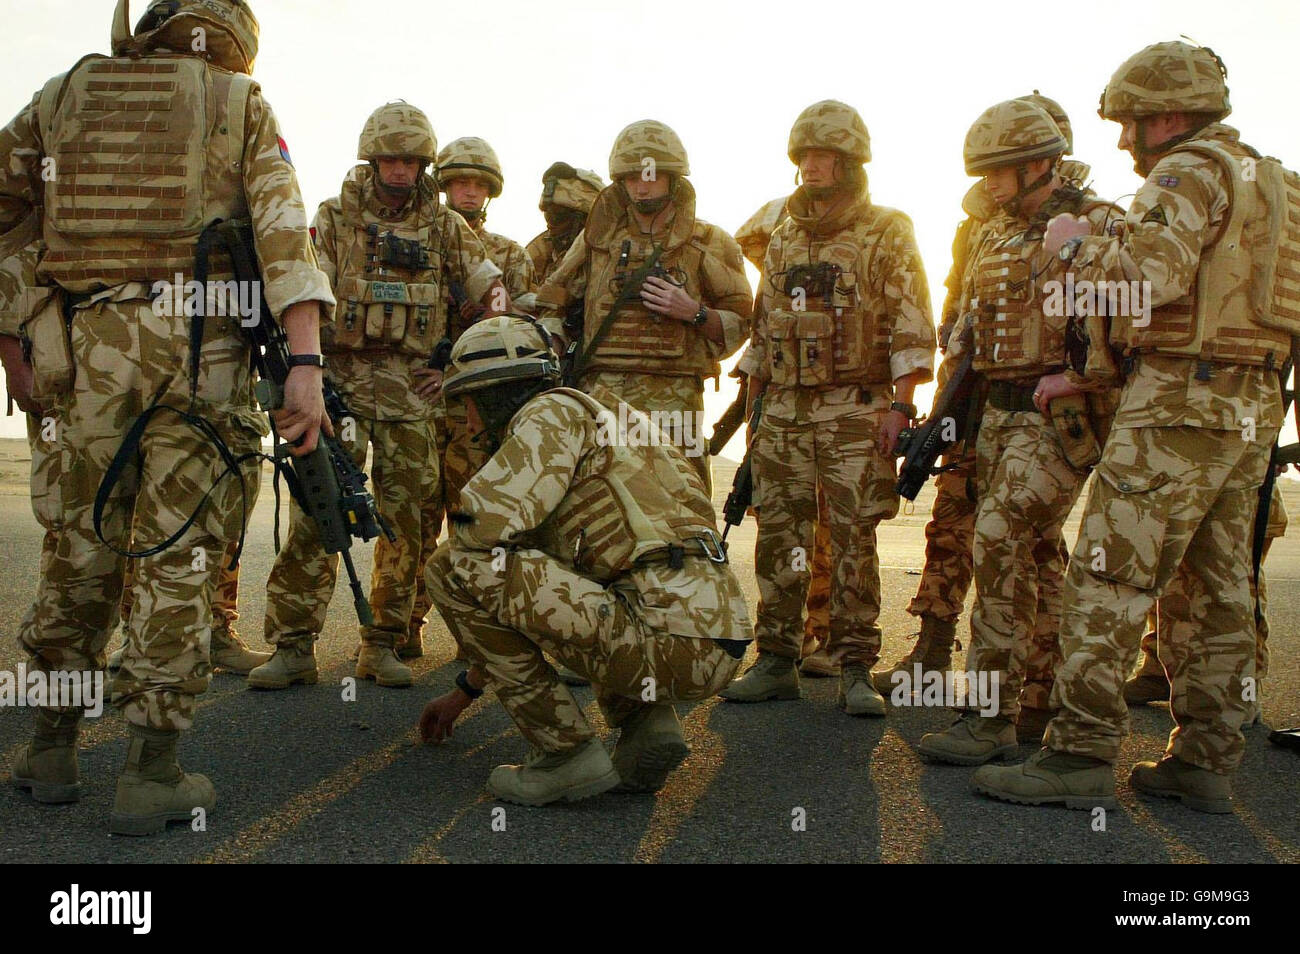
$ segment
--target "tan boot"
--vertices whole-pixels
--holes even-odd
[[[236,631],[232,628],[214,626],[211,631],[210,660],[213,669],[221,669],[235,674],[246,675],[256,668],[270,661],[272,654],[253,650],[247,646]]]
[[[1022,705],[1016,723],[1016,737],[1019,744],[1040,744],[1047,725],[1053,716],[1052,710],[1030,707]]]
[[[802,675],[814,678],[827,678],[841,675],[841,667],[833,659],[827,649],[820,648],[802,659],[799,666],[799,670]]]
[[[981,717],[978,713],[967,711],[962,713],[952,726],[942,732],[924,734],[918,746],[919,753],[933,760],[955,765],[981,765],[994,759],[1014,754],[1018,746],[1015,727],[1008,719],[997,717]]]
[[[313,646],[303,650],[287,645],[278,645],[269,661],[251,670],[248,675],[248,686],[257,689],[285,689],[296,683],[314,685],[320,680]]]
[[[168,822],[192,822],[197,808],[209,813],[216,805],[215,789],[209,779],[202,775],[185,773],[178,764],[176,750],[180,732],[149,728],[128,724],[130,741],[126,766],[118,781],[109,830],[114,834],[140,836],[163,832]]]
[[[408,633],[407,637],[396,649],[397,657],[401,660],[415,659],[423,657],[425,651],[422,638],[422,630],[418,630]]]
[[[1111,810],[1116,809],[1114,767],[1104,760],[1070,754],[1042,748],[1025,762],[1011,766],[984,765],[973,774],[972,785],[976,791],[1001,800],[1027,805],[1062,804],[1071,809],[1090,810],[1099,807]]]
[[[1186,762],[1174,756],[1167,755],[1159,762],[1142,762],[1135,765],[1130,776],[1130,785],[1138,791],[1155,796],[1176,798],[1193,810],[1208,813],[1228,814],[1235,811],[1229,777],[1217,774]]]
[[[77,738],[83,713],[81,709],[38,708],[33,741],[16,756],[11,772],[11,781],[16,788],[29,790],[34,801],[49,804],[77,802],[80,796],[79,775],[77,756]]]
[[[874,672],[872,678],[876,690],[888,697],[895,689],[894,673],[904,672],[910,681],[913,677],[915,664],[919,663],[922,667],[922,676],[933,670],[942,673],[951,670],[953,650],[962,648],[956,639],[956,621],[946,621],[925,613],[921,617],[921,629],[917,636],[917,641],[910,652],[888,669]]]
[[[590,739],[573,751],[553,754],[537,751],[522,765],[502,765],[495,768],[490,775],[487,787],[492,794],[505,801],[530,806],[541,806],[558,800],[575,801],[603,793],[619,784],[620,778],[608,754],[599,739]]]
[[[413,679],[411,669],[399,661],[395,652],[391,647],[368,644],[363,644],[356,663],[355,674],[357,678],[373,679],[380,687],[404,688],[411,686]]]
[[[771,700],[794,700],[802,697],[795,660],[769,653],[760,651],[757,660],[743,676],[735,680],[720,692],[719,696],[729,701],[742,702],[757,702]]]
[[[612,762],[620,777],[620,783],[613,791],[622,793],[652,793],[661,790],[670,773],[689,755],[690,750],[685,741],[680,721],[672,704],[656,704],[637,711],[620,726],[620,736],[612,754]]]
[[[871,674],[867,667],[855,665],[845,666],[842,673],[838,702],[849,716],[884,716],[886,712],[886,702],[872,685]]]

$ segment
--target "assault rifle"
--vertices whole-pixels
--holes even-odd
[[[972,398],[976,377],[972,367],[973,348],[968,348],[942,391],[936,397],[930,414],[915,428],[907,428],[900,432],[895,453],[904,458],[895,492],[909,500],[914,500],[928,480],[947,468],[935,468],[936,460],[951,446],[965,437],[970,422]]]
[[[732,488],[727,497],[723,507],[724,527],[722,538],[724,545],[728,533],[731,527],[740,525],[752,503],[753,495],[752,461],[753,453],[753,445],[752,441],[735,475]],[[761,394],[754,401],[753,412],[749,422],[751,435],[755,433],[761,420],[763,398]]]
[[[708,455],[717,456],[730,441],[745,420],[745,407],[747,402],[748,386],[748,378],[741,375],[739,392],[736,398],[715,423],[708,447]]]
[[[378,511],[372,494],[366,489],[367,477],[338,440],[320,432],[316,448],[309,454],[294,458],[285,445],[276,444],[276,470],[285,474],[291,493],[315,524],[325,553],[341,553],[358,618],[362,625],[373,625],[373,614],[362,590],[350,552],[352,537],[367,541],[383,533],[391,542],[397,539]],[[260,404],[267,413],[283,406],[283,388],[289,373],[288,358],[290,353],[286,334],[274,318],[263,294],[258,319],[244,330],[252,347],[252,360],[260,378],[255,389]],[[215,241],[229,253],[237,282],[255,281],[263,288],[251,228],[245,224],[227,221],[209,226],[200,240],[201,249]],[[328,377],[322,382],[325,408],[333,422],[343,421],[351,413]]]

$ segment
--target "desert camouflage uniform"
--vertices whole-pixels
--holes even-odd
[[[438,202],[436,186],[427,175],[406,206],[392,211],[377,200],[370,165],[357,165],[346,176],[340,196],[322,203],[314,223],[316,248],[322,268],[340,296],[339,322],[324,335],[328,376],[334,381],[352,414],[352,421],[336,422],[336,431],[360,467],[369,444],[372,450],[371,474],[376,505],[398,539],[375,550],[369,598],[375,625],[362,628],[362,642],[390,649],[405,641],[413,607],[417,566],[423,537],[422,510],[438,491],[439,472],[433,407],[415,392],[414,371],[428,360],[399,346],[366,340],[360,350],[345,349],[338,340],[346,317],[345,285],[363,279],[365,226],[374,222],[382,229],[423,225],[433,229],[431,268],[415,271],[393,268],[398,280],[434,282],[443,287],[428,319],[427,336],[435,343],[447,328],[455,331],[444,274],[462,283],[470,301],[479,301],[500,273],[465,220]],[[268,583],[265,631],[268,642],[307,651],[322,629],[335,584],[339,557],[322,550],[314,522],[304,517],[296,502],[292,503],[288,541],[278,555]]]
[[[753,633],[740,587],[730,568],[695,554],[686,557],[680,570],[663,563],[645,563],[603,582],[574,568],[574,547],[549,517],[559,509],[576,481],[607,454],[591,411],[562,390],[533,398],[512,419],[502,447],[463,489],[462,505],[470,520],[454,523],[451,537],[434,555],[425,577],[436,604],[465,655],[483,672],[526,741],[545,752],[573,751],[595,735],[577,703],[542,656],[543,650],[593,682],[606,723],[616,728],[645,706],[648,686],[656,703],[706,699],[728,683],[740,662],[716,640],[751,640]],[[668,519],[689,523],[712,507],[700,483],[688,484],[696,497]],[[685,476],[693,473],[672,461],[675,448],[651,448],[655,468],[668,467]]]
[[[68,238],[51,239],[49,188],[42,180],[42,158],[65,144],[45,141],[50,117],[42,115],[40,94],[0,134],[0,150],[13,160],[0,174],[0,233],[44,198],[46,251],[37,278],[75,295],[63,349],[33,353],[35,399],[51,406],[61,423],[58,446],[42,508],[59,545],[43,553],[42,576],[35,603],[20,627],[20,641],[38,668],[55,671],[103,669],[105,644],[118,616],[126,560],[97,540],[90,515],[101,479],[132,421],[154,401],[203,414],[236,455],[257,450],[267,423],[252,402],[248,348],[235,316],[207,318],[193,401],[189,370],[189,320],[149,301],[153,281],[172,281],[175,270],[192,274],[193,236],[109,260],[93,249],[84,260]],[[196,695],[207,687],[211,596],[226,547],[239,534],[242,518],[240,481],[231,475],[218,482],[226,466],[205,437],[171,414],[153,417],[140,442],[140,466],[125,471],[106,507],[105,536],[117,548],[155,546],[181,526],[205,492],[218,483],[197,520],[168,550],[136,561],[136,600],[124,666],[114,686],[114,697],[130,723],[165,730],[187,729],[192,723]],[[252,219],[268,303],[276,316],[298,301],[334,302],[310,247],[305,210],[276,121],[254,82],[204,65],[206,82],[238,89],[244,129],[225,134],[228,99],[219,93],[204,104],[194,87],[182,86],[168,112],[208,118],[212,134],[198,160],[205,195]],[[64,319],[53,302],[28,325],[60,328]],[[117,61],[127,73],[146,59]],[[255,478],[255,462],[243,467],[244,482]],[[98,69],[109,60],[89,60],[81,69]],[[161,58],[186,70],[184,57]],[[211,280],[226,279],[218,261]],[[67,381],[67,358],[75,374]]]
[[[875,447],[881,423],[893,399],[891,383],[883,381],[875,385],[765,385],[762,420],[753,442],[755,503],[760,513],[755,558],[760,594],[756,633],[761,651],[798,660],[803,640],[803,614],[809,583],[808,553],[813,546],[819,488],[824,492],[830,536],[830,637],[827,649],[836,663],[872,666],[880,654],[880,577],[875,542],[876,524],[897,514],[896,464]],[[932,370],[935,335],[924,275],[909,220],[902,214],[872,206],[864,187],[854,201],[832,216],[814,220],[802,188],[790,198],[790,217],[775,231],[768,249],[745,369],[756,381],[771,382],[770,311],[783,303],[772,283],[792,265],[831,260],[853,274],[860,299],[846,303],[845,312],[859,321],[872,314],[888,332],[888,356],[872,357],[891,379]],[[868,222],[874,222],[867,243],[854,236]]]
[[[724,231],[695,217],[695,191],[687,178],[677,177],[672,200],[676,213],[666,222],[666,233],[646,237],[631,220],[627,196],[621,182],[606,188],[595,201],[584,230],[538,294],[540,319],[550,332],[562,336],[565,311],[570,302],[585,298],[583,334],[585,347],[604,320],[617,293],[616,264],[625,241],[631,251],[625,268],[633,272],[651,255],[652,245],[662,243],[665,250],[659,264],[684,285],[686,293],[720,315],[724,337],[723,344],[714,343],[688,324],[665,318],[658,322],[640,304],[624,306],[614,328],[589,361],[580,386],[585,390],[599,385],[640,411],[668,413],[684,425],[664,427],[672,443],[682,448],[710,487],[707,439],[703,433],[703,378],[720,375],[719,361],[738,350],[747,332],[752,299],[738,244]],[[662,330],[665,336],[681,335],[676,357],[649,341]],[[634,326],[641,322],[653,330],[639,339]]]
[[[1162,652],[1171,661],[1171,708],[1176,722],[1167,752],[1183,761],[1218,774],[1232,774],[1245,750],[1240,727],[1253,705],[1243,698],[1243,680],[1254,675],[1256,637],[1250,593],[1250,527],[1273,442],[1282,422],[1278,372],[1262,366],[1201,361],[1197,357],[1151,352],[1136,356],[1092,487],[1068,574],[1061,638],[1065,658],[1051,700],[1061,711],[1049,725],[1044,742],[1050,749],[1114,761],[1129,724],[1121,686],[1133,665],[1148,612],[1181,570],[1206,582],[1205,604],[1198,609],[1195,640],[1179,644],[1182,628],[1171,631]],[[1215,240],[1231,209],[1228,175],[1212,158],[1180,149],[1158,160],[1127,213],[1127,234],[1122,240],[1084,239],[1073,262],[1076,280],[1144,278],[1152,283],[1152,307],[1178,301],[1193,287],[1205,247]],[[1198,131],[1196,140],[1213,140],[1234,155],[1247,155],[1234,129],[1217,122]]]

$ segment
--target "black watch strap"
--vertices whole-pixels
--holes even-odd
[[[708,317],[708,307],[702,304],[701,305],[693,320],[693,326],[700,327],[707,323]]]
[[[482,696],[484,690],[480,689],[476,689],[468,682],[468,670],[462,670],[455,678],[455,685],[468,696],[473,700],[477,699]]]
[[[325,365],[325,361],[322,354],[290,354],[287,361],[288,367],[306,366],[317,367],[324,369]]]
[[[901,413],[910,420],[915,420],[918,414],[918,410],[915,404],[900,402],[897,401],[890,404],[890,410]]]

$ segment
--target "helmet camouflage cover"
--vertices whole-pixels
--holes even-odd
[[[605,183],[595,171],[575,168],[564,162],[555,162],[542,175],[543,191],[538,207],[544,211],[550,207],[565,208],[588,214],[598,195],[605,187]]]
[[[1020,165],[1034,160],[1059,156],[1066,151],[1068,142],[1046,111],[1039,106],[1021,99],[999,103],[983,112],[968,131],[963,148],[963,156],[967,175],[981,175],[995,168]]]
[[[1209,113],[1218,121],[1231,112],[1226,83],[1226,70],[1220,58],[1212,50],[1178,41],[1151,44],[1128,59],[1116,70],[1102,94],[1099,112],[1103,118],[1114,120],[1173,112]]]
[[[611,179],[616,180],[631,173],[640,173],[647,167],[646,158],[652,159],[654,171],[683,176],[690,175],[688,155],[680,139],[672,129],[663,123],[655,120],[642,120],[633,123],[623,129],[615,139],[609,159],[609,172]]]
[[[111,32],[111,47],[115,56],[133,52],[147,52],[150,48],[161,47],[180,52],[196,51],[215,65],[234,72],[251,73],[258,50],[260,27],[248,4],[240,0],[156,0],[150,3],[133,31],[129,22],[129,0],[117,0]],[[196,38],[203,36],[202,49],[195,51]]]
[[[506,314],[479,321],[462,333],[452,350],[442,392],[448,397],[467,392],[515,382],[543,379],[559,380],[559,365],[549,337],[544,328],[527,317]]]
[[[397,100],[379,107],[367,118],[359,138],[358,159],[365,161],[372,161],[382,156],[416,157],[431,163],[437,160],[437,144],[433,129],[426,115],[420,110],[402,100]]]
[[[437,180],[439,187],[445,190],[448,183],[457,178],[479,178],[488,184],[490,197],[494,198],[500,196],[504,182],[499,160],[493,149],[485,140],[475,137],[463,137],[448,144],[437,154]]]
[[[1042,94],[1036,88],[1031,94],[1019,97],[1020,100],[1031,103],[1044,109],[1052,119],[1066,140],[1067,147],[1065,151],[1067,155],[1073,153],[1073,141],[1072,128],[1069,117],[1062,106],[1056,101]]]
[[[836,100],[823,100],[803,110],[792,127],[788,143],[788,157],[798,165],[800,155],[805,149],[814,148],[837,151],[859,165],[871,160],[870,139],[865,122],[854,108]]]

